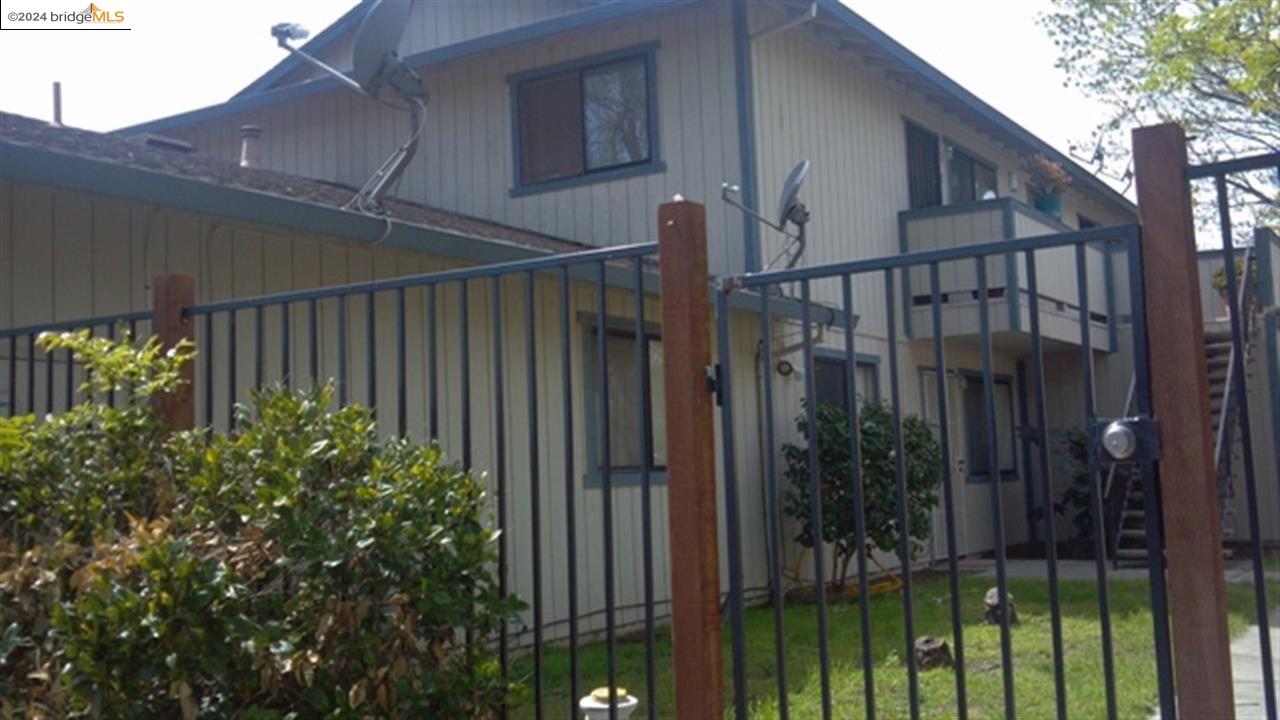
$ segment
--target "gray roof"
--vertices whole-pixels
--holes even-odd
[[[343,209],[356,192],[354,187],[258,168],[248,168],[208,155],[147,144],[145,136],[127,140],[118,136],[60,126],[15,114],[0,112],[0,176],[43,182],[207,213],[350,237],[341,230],[367,226],[370,232],[358,239],[378,240],[390,219],[403,235],[417,228],[424,237],[446,235],[475,244],[480,242],[544,252],[570,252],[589,248],[583,244],[398,199],[385,200],[386,219]],[[265,216],[250,209],[266,205],[277,211]],[[348,216],[349,223],[333,223],[331,212]],[[496,256],[477,250],[478,259],[492,259]],[[416,242],[417,249],[433,249]],[[219,199],[230,199],[230,207]],[[185,192],[171,192],[180,186]]]

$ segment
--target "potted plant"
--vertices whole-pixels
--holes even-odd
[[[1071,183],[1071,178],[1060,163],[1041,154],[1035,154],[1026,159],[1024,168],[1028,176],[1027,187],[1036,209],[1058,218],[1062,216],[1062,194]]]

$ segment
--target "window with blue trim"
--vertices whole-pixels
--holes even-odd
[[[815,399],[820,404],[830,404],[848,412],[848,361],[843,353],[828,353],[818,352],[814,358]],[[878,367],[878,359],[859,355],[855,365],[855,393],[859,404],[879,400]]]
[[[990,480],[990,441],[986,426],[984,383],[981,376],[965,374],[962,385],[962,399],[964,416],[966,457],[968,480],[975,482],[985,482]],[[1016,476],[1015,435],[1013,401],[1013,384],[1008,378],[995,377],[993,387],[996,427],[996,447],[1000,475],[1003,480],[1013,480]]]
[[[637,365],[637,339],[629,319],[610,323],[605,336],[605,359],[609,407],[609,458],[611,483],[617,486],[639,482],[641,468],[650,469],[652,482],[662,482],[666,463],[666,441],[662,341],[657,331],[647,331],[641,341],[647,365],[642,368]],[[598,355],[598,327],[590,320],[583,335],[586,345],[584,370],[587,392],[588,459],[589,463],[588,484],[599,485],[602,467],[600,436],[602,425],[599,420],[601,401]],[[646,408],[639,393],[641,368],[648,373],[649,395]],[[649,454],[645,456],[645,433],[650,437]]]
[[[656,150],[653,47],[605,55],[512,77],[517,159],[516,188],[556,187],[576,179],[584,181],[613,177],[630,169],[644,169],[656,166]]]

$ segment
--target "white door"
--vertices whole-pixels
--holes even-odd
[[[988,551],[994,547],[994,519],[991,483],[999,483],[1002,495],[1009,486],[1008,481],[1016,478],[1013,397],[1013,385],[1010,379],[1000,376],[995,378],[994,395],[998,468],[995,472],[990,471],[989,446],[986,429],[983,390],[980,376],[968,371],[947,373],[947,407],[948,435],[951,464],[948,475],[953,494],[957,553],[963,555]],[[938,413],[935,374],[925,370],[922,374],[922,403],[927,421],[936,426]],[[947,558],[945,504],[941,499],[934,515],[932,546],[934,558]]]

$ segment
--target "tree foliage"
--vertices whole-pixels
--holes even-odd
[[[852,419],[842,408],[821,402],[816,409],[819,488],[822,514],[821,539],[833,547],[833,581],[841,587],[847,578],[849,561],[863,548],[858,548],[850,440]],[[867,402],[858,409],[859,449],[867,550],[900,551],[896,469],[892,410],[885,402]],[[909,536],[916,539],[929,537],[930,513],[937,504],[943,472],[940,448],[929,425],[915,415],[902,419],[902,434]],[[785,513],[799,522],[800,531],[795,539],[805,547],[812,547],[816,534],[811,520],[810,501],[809,445],[785,444],[782,449],[789,486],[785,498]],[[814,442],[804,411],[796,419],[798,430],[807,441]]]
[[[1280,151],[1280,0],[1052,0],[1054,9],[1039,18],[1060,51],[1057,65],[1067,73],[1069,81],[1109,105],[1112,113],[1095,131],[1099,162],[1128,161],[1128,128],[1165,121],[1179,122],[1192,138],[1191,151],[1197,161],[1209,161],[1251,153]],[[1274,172],[1235,176],[1232,181],[1233,200],[1275,218],[1280,204]]]
[[[154,342],[135,347],[74,334],[40,340],[48,348],[70,348],[89,369],[96,390],[114,389],[128,398],[120,408],[87,403],[37,424],[29,415],[0,421],[0,716],[183,717],[492,717],[517,698],[486,645],[504,620],[520,608],[515,600],[501,595],[490,571],[497,558],[483,488],[435,448],[379,438],[368,410],[354,406],[330,412],[331,390],[263,391],[239,410],[234,432],[166,434],[150,411],[149,394],[174,388],[189,347],[163,352]]]

